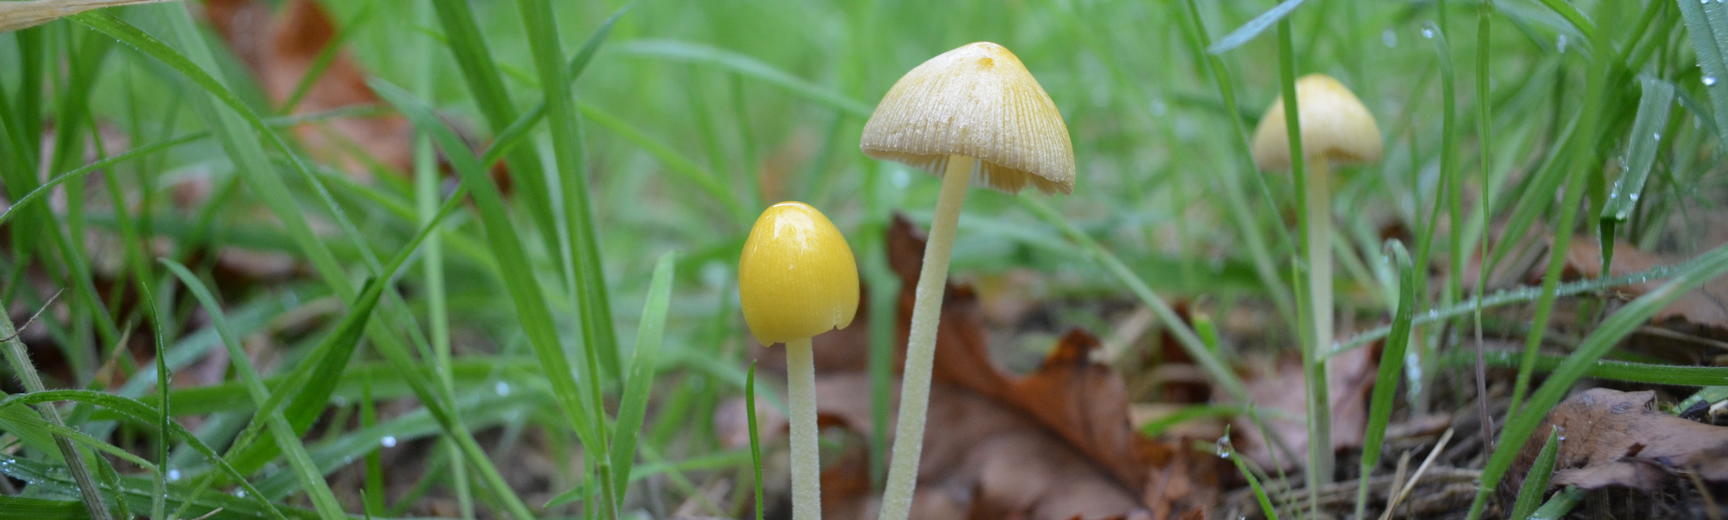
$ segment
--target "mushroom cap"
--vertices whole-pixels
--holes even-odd
[[[847,327],[854,318],[859,302],[860,287],[855,259],[843,235],[821,212],[803,202],[781,202],[767,208],[756,221],[745,243],[739,263],[739,288],[743,313],[754,336],[765,345],[811,337],[829,330]]]
[[[1071,140],[1058,108],[1020,60],[1004,46],[988,42],[976,42],[948,51],[924,62],[901,77],[885,95],[865,125],[861,140],[861,150],[870,157],[895,161],[941,175],[950,155],[968,156],[977,159],[979,180],[998,190],[1014,194],[1030,183],[1044,193],[1071,193],[1074,184],[1075,166]]]
[[[1299,104],[1301,139],[1305,158],[1323,158],[1336,163],[1362,163],[1378,161],[1383,153],[1381,134],[1371,113],[1349,89],[1332,77],[1322,74],[1311,74],[1299,78],[1294,85]],[[1281,95],[1267,110],[1259,122],[1252,144],[1252,154],[1256,165],[1263,170],[1286,170],[1291,164],[1284,104]]]

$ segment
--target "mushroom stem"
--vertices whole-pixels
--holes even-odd
[[[908,336],[900,399],[888,478],[878,520],[904,520],[908,517],[917,480],[933,365],[936,337],[958,217],[976,162],[971,156],[948,156],[939,199],[931,226],[917,285]]]
[[[820,490],[820,458],[818,440],[817,416],[814,392],[814,367],[811,338],[803,338],[786,342],[789,417],[791,456],[791,479],[793,499],[793,519],[798,520],[817,520],[821,518]]]
[[[1305,187],[1307,216],[1308,277],[1313,336],[1305,364],[1307,400],[1311,485],[1329,483],[1331,479],[1333,455],[1330,437],[1330,418],[1327,369],[1325,359],[1333,340],[1333,303],[1329,163],[1323,156],[1309,160],[1308,177]]]

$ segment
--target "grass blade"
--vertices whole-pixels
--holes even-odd
[[[80,496],[91,518],[99,520],[106,520],[111,517],[85,463],[85,459],[65,435],[53,434],[53,439],[60,455],[77,484]],[[0,338],[4,338],[4,353],[14,375],[19,378],[26,391],[38,394],[46,389],[13,325],[9,316],[0,316]],[[50,425],[64,428],[65,424],[58,409],[45,402],[37,408]],[[8,308],[0,302],[0,309]]]
[[[1356,518],[1365,518],[1369,480],[1381,457],[1381,448],[1394,403],[1403,361],[1408,344],[1414,316],[1416,283],[1414,269],[1407,251],[1400,242],[1393,240],[1386,245],[1400,273],[1399,298],[1388,336],[1381,354],[1378,371],[1373,387],[1368,421],[1364,438],[1355,508]]]
[[[1257,37],[1278,22],[1282,20],[1298,7],[1303,4],[1306,0],[1284,0],[1272,8],[1258,15],[1246,23],[1224,36],[1207,48],[1207,52],[1211,54],[1221,54],[1240,46]]]
[[[276,407],[287,395],[293,398],[280,412],[291,426],[296,436],[305,434],[328,405],[329,398],[349,365],[362,334],[382,294],[383,284],[374,280],[365,285],[357,301],[351,304],[349,310],[336,327],[295,369],[259,409],[260,414],[277,413]],[[232,455],[229,460],[243,473],[252,473],[279,454],[279,448],[272,443],[255,444]]]
[[[486,237],[499,264],[519,322],[541,364],[545,376],[552,386],[553,394],[584,446],[603,459],[605,451],[596,430],[600,423],[590,422],[591,416],[554,328],[551,313],[513,224],[508,218],[502,196],[477,159],[461,140],[423,103],[401,88],[380,80],[375,80],[370,84],[379,95],[399,108],[419,129],[433,138],[460,174],[479,211]]]
[[[652,384],[657,371],[658,353],[663,339],[672,288],[672,276],[675,260],[672,253],[666,253],[657,261],[651,280],[638,329],[631,367],[614,427],[612,451],[612,467],[615,489],[619,490],[619,499],[623,499],[623,491],[627,489],[635,456],[636,444],[645,415],[649,396],[653,389]]]
[[[1627,221],[1639,199],[1662,142],[1661,132],[1667,127],[1675,97],[1675,90],[1672,84],[1657,78],[1641,77],[1642,95],[1630,134],[1621,177],[1614,182],[1607,201],[1599,217],[1602,227],[1604,257],[1611,259],[1613,228]],[[1603,262],[1603,274],[1608,273],[1609,263]]]
[[[761,445],[758,427],[755,396],[756,364],[751,362],[746,378],[744,392],[749,442],[751,455],[755,513],[756,520],[763,520],[766,507],[764,495]]]
[[[156,424],[161,415],[161,410],[132,399],[90,390],[51,390],[8,396],[0,401],[0,411],[12,406],[61,401],[71,401],[101,407],[139,424],[149,425]],[[207,444],[177,422],[168,421],[169,430],[158,434],[184,442],[194,450],[208,459],[224,474],[235,480],[246,491],[251,500],[258,503],[275,518],[285,518],[281,511],[264,499],[262,494]],[[20,469],[15,459],[12,465],[0,465],[0,470],[13,470]]]
[[[1531,396],[1527,404],[1528,410],[1549,410],[1559,402],[1574,383],[1586,373],[1592,364],[1610,351],[1621,340],[1647,322],[1649,318],[1685,293],[1728,271],[1728,246],[1720,246],[1702,255],[1674,279],[1626,305],[1602,322],[1555,370]],[[1489,497],[1545,414],[1541,413],[1513,414],[1499,435],[1499,440],[1483,471],[1478,492],[1471,506],[1470,519],[1480,518]]]
[[[851,98],[832,89],[795,76],[779,68],[746,55],[702,44],[672,40],[634,40],[616,45],[617,52],[713,66],[728,70],[781,87],[801,97],[822,103],[854,117],[867,118],[874,111],[872,106]]]
[[[347,517],[341,506],[316,466],[312,462],[294,429],[279,410],[269,410],[264,406],[271,400],[271,394],[252,365],[246,352],[228,328],[222,307],[204,284],[181,264],[164,258],[163,263],[203,305],[229,352],[230,360],[244,383],[251,398],[259,407],[260,413],[267,413],[268,429],[310,497],[321,517],[326,519]]]
[[[1586,493],[1584,489],[1573,486],[1569,486],[1556,494],[1529,516],[1529,520],[1559,520],[1565,517],[1582,499]]]
[[[1549,481],[1554,471],[1558,448],[1561,442],[1559,435],[1559,427],[1554,427],[1529,470],[1519,490],[1510,519],[1524,519],[1529,517],[1537,508],[1549,485]]]
[[[1728,6],[1720,2],[1699,2],[1684,0],[1676,0],[1693,44],[1702,76],[1702,82],[1712,105],[1713,122],[1718,130],[1717,135],[1724,149],[1728,149]]]

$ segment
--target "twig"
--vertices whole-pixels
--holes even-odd
[[[65,290],[62,288],[51,295],[43,305],[37,309],[25,323],[17,328],[12,334],[0,339],[0,343],[6,342],[10,342],[17,339],[52,305]]]
[[[1400,491],[1388,504],[1379,520],[1389,520],[1397,506],[1413,490],[1415,486],[1452,437],[1455,430],[1449,428],[1442,436],[1435,446],[1414,473],[1411,478]]]

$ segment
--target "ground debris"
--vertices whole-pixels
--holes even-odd
[[[1699,423],[1650,409],[1656,394],[1652,391],[1624,392],[1603,388],[1595,388],[1578,393],[1556,407],[1537,431],[1542,434],[1558,427],[1561,441],[1553,485],[1574,485],[1589,489],[1616,486],[1652,491],[1659,489],[1680,473],[1690,472],[1707,481],[1728,482],[1728,428]],[[1526,444],[1521,460],[1532,460],[1541,447],[1540,441]]]

